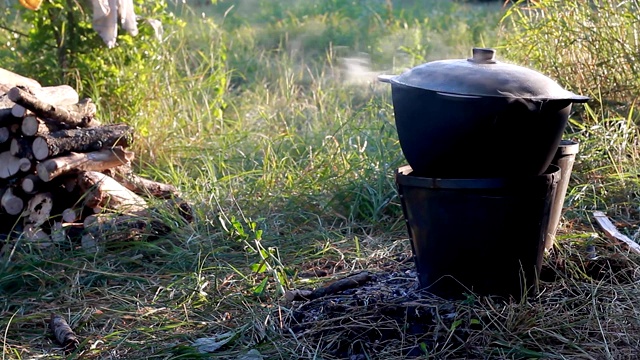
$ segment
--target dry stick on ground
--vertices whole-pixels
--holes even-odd
[[[326,296],[335,294],[342,291],[360,286],[372,279],[371,276],[368,272],[363,272],[335,281],[327,286],[311,290],[297,290],[287,291],[285,294],[285,298],[290,301],[311,300]]]
[[[628,237],[618,231],[614,224],[609,220],[604,212],[600,211],[594,211],[593,215],[596,221],[602,228],[608,238],[621,242],[632,252],[640,255],[640,245]]]
[[[49,326],[54,335],[57,342],[62,345],[65,352],[72,352],[76,350],[78,345],[79,345],[79,341],[73,331],[68,324],[64,318],[53,313],[51,315]]]
[[[44,181],[47,182],[62,174],[72,171],[101,171],[128,163],[133,159],[134,153],[123,149],[122,147],[115,147],[115,148],[86,153],[72,153],[68,155],[54,158],[43,161],[36,166],[38,176]]]
[[[148,208],[146,201],[141,197],[125,187],[114,179],[102,173],[94,171],[86,171],[78,173],[78,184],[80,188],[86,195],[86,206],[93,208],[97,207],[110,209],[118,211],[122,213],[144,213]]]
[[[119,124],[92,128],[86,128],[62,130],[36,137],[33,141],[32,146],[34,157],[38,160],[42,160],[72,151],[79,152],[93,151],[98,150],[104,147],[119,146],[126,147],[131,144],[133,135],[133,128],[125,124]]]
[[[42,118],[48,118],[62,123],[71,127],[83,127],[90,126],[93,120],[95,113],[95,106],[90,99],[83,99],[81,103],[77,101],[72,105],[64,105],[59,103],[49,102],[41,98],[33,92],[23,87],[14,87],[8,93],[9,99],[19,105],[31,111]]]

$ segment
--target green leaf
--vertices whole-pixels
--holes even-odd
[[[458,319],[453,322],[450,329],[451,331],[455,331],[457,328],[458,327],[462,324],[462,320],[460,319]]]
[[[267,267],[265,263],[266,262],[258,262],[260,263],[256,263],[252,264],[250,268],[251,268],[252,272],[257,273],[263,273],[266,271]]]
[[[253,290],[253,295],[258,297],[264,295],[268,281],[268,279],[266,276]]]

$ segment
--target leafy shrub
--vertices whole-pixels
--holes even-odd
[[[553,77],[566,87],[576,92],[591,96],[596,100],[596,105],[616,105],[627,109],[640,95],[640,62],[636,59],[640,49],[640,40],[638,36],[640,29],[640,4],[636,1],[599,0],[586,2],[581,0],[521,0],[509,9],[503,19],[504,29],[503,34],[508,55],[512,60],[529,65]],[[608,109],[622,110],[616,106]]]

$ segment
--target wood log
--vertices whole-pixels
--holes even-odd
[[[56,340],[63,348],[66,353],[70,353],[76,350],[80,343],[73,331],[64,318],[56,314],[52,313],[50,318],[49,327],[53,334]]]
[[[38,135],[47,134],[57,131],[62,130],[60,126],[56,126],[56,124],[52,122],[43,120],[33,115],[30,115],[23,118],[20,130],[23,136],[34,136]]]
[[[94,208],[97,207],[115,210],[122,213],[128,213],[143,212],[147,210],[148,206],[146,202],[143,198],[126,188],[116,180],[102,173],[94,171],[86,171],[78,173],[78,184],[80,188],[85,194],[86,202],[86,206]]]
[[[22,87],[13,87],[8,94],[9,99],[17,104],[22,106],[42,118],[48,118],[62,123],[71,127],[86,127],[91,123],[95,114],[95,106],[90,99],[83,99],[83,102],[76,101],[72,103],[66,102],[62,103],[58,102],[46,101],[47,97],[42,97],[41,94],[37,94]]]
[[[130,162],[134,156],[133,152],[124,150],[121,146],[115,148],[86,153],[72,153],[68,155],[49,159],[39,163],[36,167],[37,174],[43,181],[48,182],[60,175],[74,171],[102,171],[109,168],[119,166]],[[2,169],[0,166],[0,178],[2,175]],[[0,158],[2,157],[2,153],[0,153]]]
[[[51,212],[53,205],[53,201],[52,194],[48,192],[39,193],[30,198],[27,204],[26,213],[25,225],[29,224],[35,227],[39,227],[47,221],[52,216]]]
[[[62,218],[63,222],[68,223],[75,223],[80,218],[78,210],[73,208],[68,208],[62,211]]]
[[[24,208],[24,202],[22,198],[15,195],[14,190],[8,187],[0,199],[0,204],[6,213],[12,215],[16,215],[21,214]]]
[[[26,86],[30,88],[38,88],[42,86],[35,80],[18,74],[4,68],[0,68],[0,83],[8,86],[11,88],[17,86]]]
[[[11,133],[10,132],[9,128],[5,126],[1,127],[0,128],[0,143],[4,143],[7,142],[10,138]]]
[[[107,169],[104,173],[114,178],[128,189],[139,195],[144,195],[167,199],[175,197],[180,195],[178,190],[175,186],[154,181],[134,174],[130,166],[119,166],[119,167]]]
[[[1,108],[2,104],[0,102],[0,124],[3,124],[8,121],[11,121],[16,118],[14,117],[13,116],[11,112],[11,108]]]
[[[32,149],[29,139],[22,137],[13,137],[10,143],[9,151],[11,155],[21,158],[26,158],[30,160],[34,160],[34,155]]]
[[[26,176],[21,179],[20,180],[20,186],[22,189],[26,194],[32,194],[36,193],[43,182],[37,175],[33,174],[27,174]]]
[[[132,143],[133,129],[129,126],[125,124],[119,124],[92,128],[62,130],[36,137],[33,142],[32,147],[34,155],[37,160],[43,160],[55,156],[64,154],[70,152],[80,152],[95,151],[107,147],[118,146],[127,147]]]
[[[11,109],[11,115],[16,118],[22,118],[26,116],[27,114],[27,110],[24,106],[17,104],[15,104]]]
[[[9,150],[4,152],[0,153],[0,178],[5,179],[12,177],[20,171],[28,171],[33,166],[30,160],[26,158],[20,158],[12,155]]]
[[[313,290],[297,290],[287,291],[285,294],[285,298],[290,301],[311,300],[326,296],[335,294],[342,291],[360,286],[371,280],[371,274],[367,272],[361,272],[336,281],[324,287],[317,288]]]

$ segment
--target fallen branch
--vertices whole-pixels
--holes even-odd
[[[615,226],[608,218],[604,212],[600,211],[594,211],[593,215],[596,221],[601,227],[608,238],[621,242],[626,245],[629,250],[635,253],[640,254],[640,245],[625,235],[619,232]]]
[[[68,324],[64,318],[53,313],[51,315],[49,326],[57,342],[62,345],[65,352],[68,353],[75,351],[79,345],[79,341],[73,331]]]
[[[372,279],[371,276],[368,272],[363,272],[335,281],[327,286],[311,290],[297,290],[287,291],[285,294],[285,298],[290,301],[311,300],[334,294],[353,288],[360,286]]]

